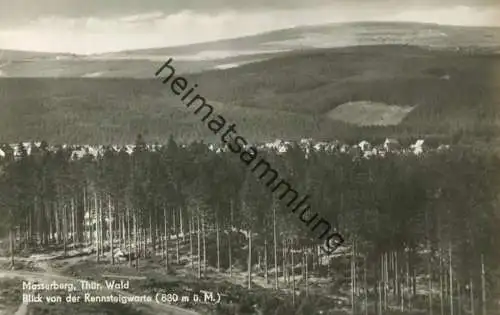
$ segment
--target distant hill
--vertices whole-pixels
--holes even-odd
[[[418,47],[395,45],[377,45],[313,50],[289,53],[272,59],[225,70],[213,70],[187,75],[190,84],[198,83],[198,92],[215,104],[218,111],[230,121],[236,123],[238,132],[253,140],[296,139],[311,137],[320,140],[338,139],[349,142],[361,139],[433,137],[456,141],[476,138],[489,139],[495,136],[498,129],[498,117],[500,82],[495,75],[500,73],[500,55],[462,51],[436,51]],[[132,143],[139,132],[152,141],[164,142],[170,134],[181,140],[193,140],[220,141],[180,101],[159,79],[101,78],[50,79],[46,78],[2,78],[0,82],[0,142],[17,142],[35,138],[55,142],[78,143]],[[391,122],[370,127],[366,117],[360,124],[353,120],[346,103],[363,104],[351,110],[358,111],[373,103],[377,106],[367,117]],[[384,118],[383,104],[394,113],[394,106],[413,109],[401,116]],[[151,77],[161,62],[152,62],[147,71]],[[332,110],[343,104],[341,114]]]
[[[77,55],[73,54],[58,53],[42,52],[26,51],[18,50],[0,49],[0,62],[10,61],[27,60],[51,59],[62,58],[66,58],[77,57]]]
[[[27,52],[4,51],[4,57],[0,57],[0,77],[86,77],[151,78],[150,70],[157,63],[172,57],[178,61],[180,70],[187,72],[199,72],[212,69],[235,67],[245,64],[281,56],[295,51],[322,48],[335,48],[364,45],[401,45],[418,46],[436,50],[451,50],[490,53],[500,53],[500,28],[466,27],[444,26],[433,24],[407,23],[356,22],[356,23],[331,24],[315,26],[304,26],[264,33],[252,36],[174,47],[166,47],[116,52],[83,56],[64,54],[50,54]]]
[[[440,48],[473,47],[491,48],[496,49],[500,48],[500,28],[494,27],[470,27],[446,26],[435,24],[404,22],[352,22],[350,23],[339,23],[311,26],[304,26],[268,32],[251,36],[173,47],[156,48],[125,51],[100,55],[111,58],[126,56],[130,57],[139,56],[184,56],[188,55],[194,57],[198,54],[209,51],[229,54],[233,53],[246,52],[250,53],[258,51],[260,53],[313,48],[327,48],[364,45],[391,44],[411,45]]]

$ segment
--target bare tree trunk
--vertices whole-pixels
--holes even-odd
[[[165,252],[164,256],[165,260],[165,267],[168,272],[169,266],[169,260],[168,243],[169,235],[167,225],[167,214],[166,207],[164,206],[163,210],[163,214],[164,220],[163,218],[164,224],[164,236],[165,238],[163,243],[164,245]]]
[[[197,218],[197,243],[198,261],[198,278],[201,278],[201,255],[201,233],[200,218],[198,213]],[[199,211],[198,212],[199,214]]]
[[[201,220],[202,226],[202,232],[203,250],[203,270],[205,277],[207,273],[207,259],[206,240],[206,235],[205,220],[203,216],[202,216]]]
[[[32,224],[33,216],[36,215],[37,211],[37,207],[36,196],[35,196],[33,204],[34,208],[34,214],[30,213],[27,218],[27,219],[26,240],[25,245],[26,250],[29,247],[27,246],[31,246],[33,238],[33,226]]]
[[[365,297],[364,301],[365,315],[368,315],[368,291],[367,276],[366,261],[366,257],[364,257],[363,265],[364,281],[364,297]]]
[[[165,244],[166,236],[164,232],[163,230],[163,232],[159,232],[160,247],[161,255],[161,260],[164,261],[165,259]],[[164,226],[166,220],[165,216],[163,216],[162,219],[164,222]],[[164,210],[165,212],[165,208],[163,208]],[[159,229],[162,227],[158,227]]]
[[[56,238],[56,242],[59,246],[61,238],[61,230],[60,228],[61,220],[59,217],[59,208],[56,202],[56,204],[55,208],[52,202],[52,204],[55,222]]]
[[[229,231],[228,236],[228,254],[229,272],[231,279],[232,277],[232,246],[231,241],[232,227]]]
[[[216,218],[216,237],[217,263],[217,271],[219,274],[220,270],[220,231],[218,218]]]
[[[392,281],[392,299],[393,301],[397,301],[397,285],[396,280],[397,268],[396,251],[391,251],[391,256],[392,270],[391,268],[392,274],[391,273]]]
[[[63,223],[62,221],[63,229],[63,254],[65,258],[67,255],[67,246],[68,228],[67,207],[67,204],[63,204]]]
[[[175,236],[176,240],[176,244],[178,244],[178,234],[176,222],[176,209],[174,208],[172,208],[170,212],[171,216],[171,222],[169,232],[168,231],[169,237],[169,239],[171,235],[169,234],[172,234]],[[179,252],[178,254],[177,249],[178,245],[176,245],[176,260],[178,265],[180,258],[177,256],[179,256]],[[173,233],[170,230],[171,229],[173,229]]]
[[[176,230],[175,229],[176,239],[176,263],[179,264],[180,264],[180,244],[179,235],[180,228],[177,227],[176,222],[174,219],[174,226]],[[179,213],[181,213],[181,209],[179,207]],[[180,219],[179,217],[179,221],[180,223]]]
[[[122,215],[120,217],[120,239],[120,247],[125,249],[127,244],[126,242],[127,236],[127,234],[125,222],[125,215],[123,212]]]
[[[128,204],[127,205],[126,213],[127,219],[127,231],[128,249],[128,259],[129,267],[132,267],[132,241],[130,223],[130,208]]]
[[[429,276],[428,283],[428,295],[429,311],[429,315],[433,315],[433,309],[432,298],[433,300],[432,291],[432,272],[430,263],[429,261],[428,268],[428,278]]]
[[[142,240],[144,240],[140,243],[143,244],[143,257],[146,258],[147,256],[147,248],[148,242],[147,233],[144,222],[143,220],[141,231],[142,231]]]
[[[379,279],[378,284],[378,291],[377,289],[378,297],[378,315],[382,315],[382,297],[381,286],[381,282]]]
[[[417,278],[416,273],[414,259],[413,250],[412,248],[411,254],[412,254],[410,262],[411,266],[410,270],[411,274],[412,292],[412,297],[415,297],[417,294]]]
[[[306,296],[309,296],[309,283],[308,264],[308,253],[306,252],[304,253],[305,267],[305,284]]]
[[[300,272],[302,279],[302,281],[305,281],[305,248],[303,245],[300,249],[301,257],[301,272]]]
[[[230,203],[230,227],[228,235],[228,254],[229,266],[229,270],[230,278],[232,278],[232,270],[233,272],[232,265],[232,249],[231,238],[233,227],[233,210],[234,212],[233,205],[233,201],[231,198]]]
[[[287,278],[287,271],[286,250],[287,246],[286,243],[286,239],[283,239],[282,246],[282,253],[283,257],[282,260],[283,269],[282,267],[283,273],[283,279],[285,283],[286,287],[288,285]]]
[[[380,266],[381,282],[381,286],[382,293],[381,291],[382,305],[382,309],[385,311],[387,308],[387,300],[386,281],[385,263],[386,263],[385,257],[385,253],[382,253],[380,257],[381,267]]]
[[[162,216],[157,213],[156,212],[155,225],[154,223],[155,231],[155,235],[154,233],[156,247],[158,247],[161,253],[161,259],[163,259],[163,245],[162,228],[160,222]]]
[[[268,274],[268,249],[267,240],[267,236],[266,234],[264,241],[264,271],[265,281],[267,285],[269,283]]]
[[[449,278],[450,304],[450,315],[453,315],[454,313],[453,294],[453,278],[452,259],[452,255],[451,242],[450,240],[449,247]]]
[[[481,255],[481,273],[482,291],[482,315],[486,315],[487,314],[486,307],[486,289],[485,278],[485,274],[484,257],[482,253]]]
[[[99,208],[99,217],[98,215],[99,221],[99,230],[100,238],[99,236],[101,250],[100,252],[101,256],[104,256],[104,252],[105,248],[104,243],[104,230],[105,228],[103,222],[103,221],[102,200],[100,198],[98,203],[99,205],[98,210]]]
[[[138,240],[139,232],[138,224],[137,215],[136,211],[133,210],[133,216],[134,234],[135,254],[135,258],[136,262],[135,265],[137,271],[139,268],[140,256]]]
[[[461,288],[459,279],[456,280],[457,286],[457,303],[458,315],[462,315],[462,311],[461,294]]]
[[[15,268],[14,251],[15,244],[14,237],[13,229],[10,226],[9,231],[9,248],[10,252],[11,268],[13,269]]]
[[[395,293],[395,297],[400,298],[401,292],[400,287],[399,272],[398,256],[398,252],[396,251],[394,254],[394,261],[395,265],[394,272],[394,284],[395,290],[394,288]]]
[[[252,229],[250,228],[248,232],[248,270],[248,289],[251,289],[252,281]]]
[[[292,286],[292,305],[296,306],[295,305],[295,283],[295,273],[294,254],[294,243],[292,243],[290,247],[291,247],[291,268]]]
[[[275,277],[275,288],[277,291],[279,287],[278,272],[279,272],[278,267],[277,248],[277,237],[276,218],[276,208],[273,204],[273,225],[274,251],[274,265],[275,273],[274,271]]]
[[[46,238],[43,243],[45,245],[51,242],[53,242],[54,238],[54,227],[53,216],[55,215],[54,213],[53,204],[45,201],[44,204],[44,209],[46,210],[47,214],[47,219],[49,223],[49,232],[48,239]]]
[[[261,252],[259,248],[257,248],[257,269],[259,273],[262,269],[262,256]]]
[[[388,305],[389,285],[389,253],[385,251],[384,256],[384,309],[388,309]],[[360,286],[356,286],[356,292],[358,292]],[[355,260],[354,264],[355,272],[356,270],[356,262]],[[356,272],[355,274],[355,282],[356,280]]]
[[[432,258],[431,254],[432,254],[430,246],[428,241],[427,246],[427,247],[430,252],[428,260],[427,268],[428,274],[428,295],[429,311],[429,315],[433,315],[432,295],[432,275],[431,258]]]
[[[321,258],[320,251],[321,251],[319,246],[317,246],[315,247],[316,263],[316,270],[319,270],[320,268],[321,262],[322,256]]]
[[[192,237],[194,226],[193,218],[192,215],[189,221],[189,235],[190,249],[190,253],[191,267],[193,274],[194,272],[194,258],[193,241],[193,237]]]
[[[473,282],[471,277],[470,279],[470,299],[471,315],[475,315],[474,295],[473,286]]]
[[[444,315],[444,299],[443,282],[443,266],[441,254],[441,249],[440,252],[440,259],[439,257],[440,263],[440,268],[439,266],[440,274],[440,309],[441,315]]]
[[[355,243],[353,243],[351,253],[350,267],[351,293],[351,314],[354,314],[355,312],[355,299],[354,301],[355,295],[355,272],[354,267],[355,247]]]
[[[99,232],[99,223],[98,202],[97,195],[94,191],[95,214],[93,210],[91,218],[96,220],[95,221],[95,232],[96,258],[96,262],[99,262],[100,256],[100,236],[98,230]],[[93,219],[91,222],[92,226],[94,224]]]
[[[406,295],[408,298],[408,309],[411,310],[412,308],[412,300],[410,288],[410,269],[409,265],[410,259],[410,252],[408,251],[406,262]]]
[[[89,246],[91,246],[92,242],[92,229],[90,225],[89,228],[90,232],[88,237],[87,239],[86,232],[86,226],[87,226],[85,221],[86,215],[89,212],[89,218],[91,221],[92,216],[89,211],[87,204],[87,188],[85,185],[83,188],[83,219],[84,223],[83,225],[83,229],[85,244]]]
[[[401,312],[404,312],[405,306],[405,300],[406,294],[404,286],[404,254],[402,253],[400,257],[401,259],[400,263],[401,265],[400,272],[400,276],[398,288],[400,293]]]
[[[109,236],[110,250],[111,260],[111,264],[114,265],[114,253],[113,255],[114,249],[113,245],[114,241],[114,237],[113,220],[112,208],[111,201],[111,196],[108,196],[108,206],[109,226]]]
[[[179,221],[180,231],[182,235],[183,239],[183,243],[184,242],[186,241],[185,237],[183,221],[182,211],[182,207],[179,207]]]
[[[448,302],[449,296],[449,287],[448,289],[449,281],[449,272],[447,268],[446,270],[445,261],[443,264],[443,268],[444,276],[443,274],[444,291],[444,295],[443,293],[445,303]]]
[[[313,273],[316,269],[315,265],[316,257],[315,246],[313,245],[309,247],[308,250],[309,251],[311,252],[311,270]]]
[[[72,239],[73,245],[76,245],[77,239],[76,240],[77,235],[76,230],[76,221],[75,206],[75,202],[73,198],[71,200],[71,218],[72,226],[71,224],[72,234]],[[31,217],[30,215],[29,217]]]
[[[149,216],[149,238],[152,249],[152,257],[156,256],[155,255],[156,248],[155,247],[156,244],[155,243],[153,231],[152,217],[152,213],[150,211]]]

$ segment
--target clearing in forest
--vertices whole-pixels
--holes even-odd
[[[408,106],[402,106],[390,105],[383,103],[379,103],[368,101],[359,101],[357,102],[351,102],[340,105],[327,113],[327,115],[330,119],[337,120],[361,126],[382,126],[397,125],[416,107]]]

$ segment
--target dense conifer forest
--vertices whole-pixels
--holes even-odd
[[[77,245],[92,248],[97,261],[108,259],[110,264],[127,264],[138,269],[147,257],[160,257],[164,268],[175,270],[175,266],[186,264],[197,278],[205,279],[216,273],[232,278],[237,271],[246,271],[246,293],[240,288],[229,287],[227,294],[235,302],[218,305],[212,314],[333,314],[340,311],[355,314],[493,314],[498,308],[500,265],[500,218],[498,192],[500,188],[500,161],[496,155],[470,148],[452,147],[447,150],[430,150],[418,155],[393,152],[368,158],[333,150],[307,150],[294,143],[285,152],[269,149],[265,156],[300,191],[309,194],[312,208],[330,221],[345,238],[345,244],[329,257],[320,252],[317,236],[306,227],[297,214],[291,213],[231,152],[210,149],[209,145],[197,142],[181,146],[171,138],[166,146],[148,145],[139,135],[132,153],[125,148],[106,147],[101,156],[85,155],[75,160],[71,148],[60,146],[50,151],[47,143],[32,147],[29,154],[21,143],[16,154],[3,145],[4,156],[0,161],[0,231],[11,240],[4,253],[10,253],[13,267],[17,256],[58,247],[65,251]],[[276,293],[261,292],[258,278],[262,278]],[[117,252],[124,254],[125,261],[118,259]]]

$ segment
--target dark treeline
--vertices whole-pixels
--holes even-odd
[[[310,194],[310,205],[341,232],[346,241],[331,258],[322,256],[317,237],[283,204],[230,152],[212,152],[202,142],[180,147],[171,137],[168,144],[151,150],[139,136],[132,154],[107,148],[101,157],[86,156],[72,161],[70,149],[48,150],[46,143],[32,149],[29,155],[22,147],[18,159],[10,151],[0,162],[0,224],[5,235],[9,234],[13,265],[15,252],[60,246],[66,252],[72,244],[92,246],[97,253],[96,259],[117,263],[113,254],[118,248],[127,254],[128,264],[139,268],[141,259],[153,255],[161,258],[168,269],[181,264],[184,255],[197,277],[205,278],[213,269],[232,277],[236,271],[246,270],[248,290],[255,286],[255,277],[261,277],[276,289],[294,293],[290,303],[306,312],[301,301],[317,294],[313,279],[331,278],[331,294],[347,295],[352,314],[385,314],[390,310],[405,311],[421,310],[429,314],[491,314],[497,308],[498,280],[500,273],[500,215],[498,208],[498,194],[500,186],[500,161],[495,155],[461,148],[426,153],[420,156],[392,154],[364,159],[353,159],[351,155],[334,152],[311,151],[308,157],[297,145],[281,155],[270,150],[265,158],[299,191]],[[293,314],[287,309],[273,314]]]

